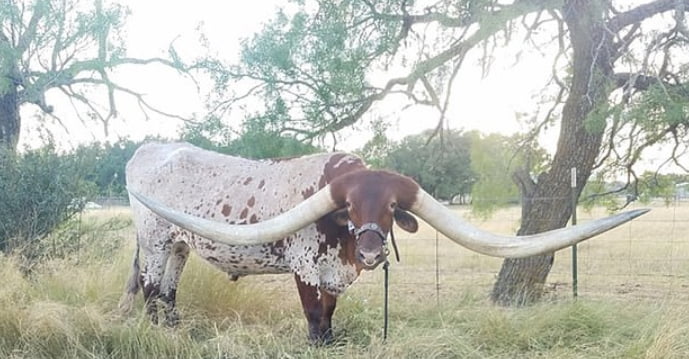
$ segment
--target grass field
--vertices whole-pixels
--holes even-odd
[[[0,358],[447,358],[689,358],[689,243],[689,205],[665,207],[656,206],[650,215],[579,245],[579,300],[571,300],[570,251],[559,251],[548,285],[549,293],[544,303],[521,309],[493,307],[486,298],[502,260],[474,254],[442,238],[427,226],[412,236],[397,230],[402,262],[391,264],[390,331],[388,341],[382,341],[382,270],[366,273],[340,298],[334,320],[337,344],[327,347],[312,347],[306,341],[306,325],[291,275],[245,277],[235,283],[193,255],[184,273],[178,298],[183,323],[175,329],[150,325],[143,313],[143,301],[139,295],[136,313],[123,318],[116,309],[130,266],[134,240],[132,226],[92,234],[79,252],[68,258],[50,260],[27,276],[22,274],[17,257],[0,257]],[[501,233],[513,233],[518,224],[518,209],[503,210],[487,221],[471,220],[481,227]],[[127,209],[106,209],[88,213],[82,220],[86,229],[111,217],[128,218]],[[606,215],[600,210],[579,214],[579,222]]]

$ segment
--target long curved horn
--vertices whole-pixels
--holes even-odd
[[[328,185],[323,188],[290,210],[268,220],[259,223],[242,225],[232,225],[192,216],[170,208],[129,188],[129,193],[145,206],[158,215],[170,222],[205,238],[231,245],[254,245],[268,243],[284,238],[313,223],[326,214],[337,208]]]
[[[457,217],[457,215],[438,202],[426,192],[419,188],[415,201],[410,210],[453,241],[476,252],[491,256],[507,258],[522,258],[552,252],[572,245],[618,226],[648,212],[649,209],[634,210],[567,228],[558,229],[533,235],[515,237],[498,235],[484,231]]]

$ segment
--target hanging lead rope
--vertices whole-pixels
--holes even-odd
[[[384,272],[384,331],[383,336],[384,342],[387,338],[388,326],[388,309],[389,295],[388,297],[389,289],[389,262],[387,258],[383,266]],[[399,251],[398,250],[392,228],[390,230],[390,236],[393,248],[397,262],[399,263],[400,261]]]
[[[398,248],[395,239],[392,227],[390,230],[390,235],[391,241],[393,248],[395,254],[396,260],[399,264],[400,261],[400,258]]]
[[[389,273],[389,261],[386,260],[383,266],[384,272],[384,319],[383,338],[384,342],[387,338],[388,328],[388,295]]]
[[[386,236],[378,224],[374,223],[365,223],[360,227],[356,227],[350,220],[348,223],[348,229],[351,234],[354,235],[357,241],[362,234],[367,231],[372,231],[379,235],[383,242],[383,246],[387,249],[386,242]],[[386,258],[383,265],[384,273],[384,317],[383,340],[387,340],[388,324],[388,307],[389,297],[388,293],[389,283],[389,262],[387,258],[387,252],[386,254]],[[390,235],[396,258],[398,262],[400,261],[399,252],[395,240],[394,235],[391,228]]]

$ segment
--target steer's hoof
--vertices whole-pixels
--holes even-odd
[[[332,334],[332,330],[328,330],[322,333],[310,333],[309,338],[310,344],[317,346],[323,346],[330,345],[334,343],[334,337]]]

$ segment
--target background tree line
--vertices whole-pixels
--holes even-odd
[[[122,139],[114,143],[95,142],[79,146],[72,151],[59,153],[52,144],[18,153],[2,150],[4,169],[0,175],[0,215],[7,219],[0,224],[0,250],[11,250],[35,243],[55,229],[68,222],[84,209],[86,202],[102,197],[127,197],[125,174],[126,163],[142,143],[150,141],[174,141],[183,140],[208,149],[232,155],[258,159],[302,155],[324,150],[274,132],[249,127],[234,135],[219,123],[207,122],[196,126],[187,126],[179,139],[148,138],[141,141]],[[471,204],[473,213],[487,217],[497,208],[509,205],[520,205],[519,188],[506,174],[533,170],[547,161],[548,157],[544,149],[534,148],[532,157],[515,156],[515,149],[521,142],[520,136],[485,135],[474,131],[468,132],[451,130],[437,136],[428,131],[408,136],[398,141],[390,141],[382,131],[356,152],[374,168],[389,169],[412,177],[427,191],[442,200],[457,204]],[[638,181],[642,202],[661,197],[668,205],[674,198],[676,184],[689,182],[689,175],[646,173]],[[618,190],[619,196],[600,196],[601,193],[619,188],[621,184],[602,181],[591,181],[585,191],[588,197],[587,205],[604,204],[609,206],[620,205],[620,197],[625,198],[638,191]]]

